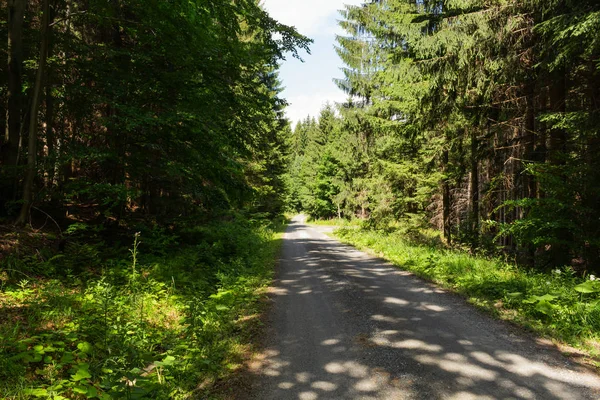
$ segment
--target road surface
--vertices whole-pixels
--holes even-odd
[[[268,338],[262,358],[254,364],[259,374],[252,392],[243,397],[265,400],[378,399],[600,399],[600,377],[574,364],[550,346],[541,345],[502,322],[491,319],[460,299],[382,261],[327,237],[322,228],[305,226],[297,216],[286,231],[277,279],[272,289],[273,306],[268,319]]]

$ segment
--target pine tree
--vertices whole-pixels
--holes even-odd
[[[350,35],[338,38],[338,53],[347,66],[338,84],[350,97],[342,109],[344,131],[356,137],[366,155],[366,173],[359,173],[349,178],[355,204],[361,203],[374,226],[386,226],[388,222],[416,213],[441,228],[446,238],[469,242],[474,252],[479,246],[495,242],[518,254],[524,262],[537,266],[570,264],[579,257],[588,265],[598,256],[597,228],[585,223],[596,219],[599,180],[596,162],[591,155],[597,146],[598,96],[598,41],[592,32],[599,22],[598,5],[593,2],[555,2],[540,0],[534,2],[461,0],[445,1],[374,0],[344,10],[342,26]]]

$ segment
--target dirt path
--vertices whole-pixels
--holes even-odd
[[[493,320],[468,305],[462,300],[366,254],[332,240],[315,228],[304,225],[298,216],[286,232],[279,272],[272,291],[273,308],[268,319],[268,341],[254,392],[246,397],[263,400],[376,399],[600,399],[600,378],[574,365],[552,348],[542,346],[512,330],[507,324]]]

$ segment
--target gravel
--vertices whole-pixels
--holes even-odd
[[[542,344],[501,321],[494,320],[466,303],[461,299],[388,264],[381,260],[341,244],[322,233],[326,228],[305,226],[302,217],[296,217],[286,232],[277,278],[271,290],[272,309],[267,319],[267,336],[265,349],[254,368],[258,375],[253,388],[244,398],[267,400],[376,399],[600,399],[600,377],[563,356],[554,347]]]

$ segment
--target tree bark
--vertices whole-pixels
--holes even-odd
[[[470,198],[471,210],[471,227],[472,241],[471,245],[473,252],[477,248],[479,241],[479,174],[478,145],[477,130],[472,128],[471,137],[471,180],[470,184],[471,188]]]
[[[21,107],[23,47],[23,42],[22,38],[24,13],[26,4],[26,0],[9,0],[8,7],[8,47],[7,47],[8,59],[7,125],[4,137],[5,141],[3,152],[2,164],[12,166],[16,165],[17,158],[19,137],[21,122]]]
[[[548,162],[554,165],[563,165],[565,160],[564,160],[567,138],[565,129],[553,127],[550,130],[549,146],[548,153]],[[550,91],[550,103],[551,111],[555,113],[564,113],[566,110],[566,78],[564,70],[561,70],[552,84]]]
[[[56,140],[54,120],[54,116],[55,104],[52,89],[53,91],[53,70],[51,64],[47,68],[45,87],[45,99],[46,113],[45,117],[46,126],[45,139],[47,150],[46,156],[47,158],[44,168],[47,174],[45,182],[45,186],[49,189],[53,187],[54,183],[55,168],[56,162]],[[48,33],[49,39],[47,54],[49,55],[53,53],[53,47],[54,45],[52,32],[51,28]],[[50,8],[49,13],[49,17],[51,21],[54,21],[56,11]]]
[[[56,162],[56,140],[54,126],[54,99],[52,93],[52,85],[49,71],[46,89],[46,97],[45,101],[46,105],[46,137],[47,155],[49,162],[46,167],[47,173],[47,178],[46,187],[49,189],[54,186],[54,181]]]
[[[535,130],[535,84],[532,79],[528,79],[526,86],[526,110],[524,131],[523,138],[523,152],[524,150],[523,159],[530,163],[534,158],[535,144],[536,139]],[[533,175],[529,174],[525,174],[525,180],[526,196],[529,198],[535,198],[536,192],[536,183]]]
[[[23,188],[23,204],[18,218],[16,222],[17,225],[23,225],[27,220],[33,200],[33,191],[34,179],[36,174],[37,154],[38,128],[38,115],[42,90],[46,68],[46,61],[48,53],[49,41],[50,20],[49,15],[49,0],[43,0],[42,7],[43,17],[42,15],[40,54],[38,67],[35,84],[33,89],[30,112],[30,116],[28,138],[28,147],[27,168]]]
[[[587,133],[585,158],[586,166],[586,174],[587,178],[584,184],[583,197],[582,202],[587,210],[596,210],[591,212],[587,216],[586,230],[585,234],[587,238],[598,237],[600,230],[596,222],[600,213],[600,198],[598,194],[600,186],[600,161],[597,156],[600,152],[600,133],[596,131]],[[588,63],[588,72],[587,76],[588,86],[588,94],[590,126],[595,126],[600,108],[600,71],[597,70],[598,57],[591,57]],[[595,268],[600,262],[600,246],[592,240],[585,246],[583,254],[586,264],[588,270]]]
[[[564,128],[551,127],[549,131],[549,144],[547,154],[548,163],[554,166],[563,166],[566,162],[567,133]],[[556,237],[558,243],[554,243],[550,253],[551,259],[555,266],[561,267],[570,264],[572,258],[570,246],[565,243],[573,243],[572,233],[566,227],[562,227],[557,228]],[[550,90],[550,106],[553,113],[566,113],[567,86],[565,69],[561,69],[557,73]],[[561,171],[560,176],[563,186],[567,184],[566,180],[568,179]]]
[[[448,244],[451,244],[452,239],[451,236],[451,224],[450,219],[451,203],[450,184],[448,174],[449,152],[447,148],[443,151],[442,158],[442,171],[444,175],[442,182],[442,210],[443,234]]]
[[[0,149],[0,164],[6,173],[8,167],[16,167],[18,163],[20,136],[21,131],[22,89],[23,39],[22,41],[23,23],[26,0],[8,0],[8,38],[7,49],[8,57],[7,72],[8,70],[6,125]],[[1,182],[2,187],[0,193],[0,214],[4,206],[4,202],[15,197],[16,193],[15,172],[11,172],[5,182]]]
[[[530,163],[534,161],[535,157],[535,145],[536,141],[535,126],[535,81],[532,77],[528,77],[526,81],[525,91],[526,99],[526,110],[524,130],[523,135],[523,159]],[[537,197],[537,183],[534,175],[530,173],[524,172],[524,181],[525,197],[532,199]],[[535,264],[535,247],[530,243],[525,247],[526,258],[525,263],[532,268]],[[527,208],[522,211],[527,214]]]

